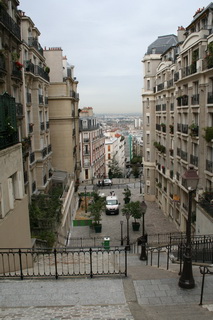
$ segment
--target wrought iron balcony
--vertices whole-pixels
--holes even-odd
[[[40,130],[43,131],[45,130],[45,127],[44,122],[41,122],[40,125]]]
[[[188,153],[185,151],[181,150],[181,159],[185,161],[187,161],[187,159]]]
[[[213,102],[213,92],[208,92],[207,102],[208,104],[212,104]]]
[[[34,161],[35,163],[35,154],[36,153],[32,152],[30,154],[30,163],[31,165]]]
[[[44,101],[43,96],[44,95],[40,95],[38,96],[39,100],[39,104],[43,104]]]
[[[36,184],[35,180],[32,184],[32,192],[35,192],[36,190]]]
[[[172,87],[174,83],[173,79],[171,79],[167,81],[167,88],[168,88]]]
[[[199,94],[194,94],[196,95],[192,95],[191,100],[191,104],[194,105],[198,105],[199,103]]]
[[[6,73],[6,67],[5,58],[1,53],[0,55],[0,72]]]
[[[23,105],[20,103],[16,103],[16,114],[17,118],[22,119],[24,116],[23,109]]]
[[[198,156],[192,155],[191,153],[190,158],[190,163],[195,166],[198,167]]]
[[[213,161],[211,160],[206,160],[206,170],[212,173],[213,173]]]
[[[30,47],[34,47],[43,57],[43,49],[37,39],[33,37],[29,37],[28,40],[28,44]]]
[[[5,27],[6,27],[7,30],[20,41],[21,41],[21,37],[20,28],[19,26],[12,18],[7,12],[7,11],[0,6],[0,24]]]
[[[0,150],[3,149],[7,148],[13,145],[18,143],[19,142],[18,133],[16,132],[10,133],[9,135],[7,131],[3,131],[5,132],[0,132]]]
[[[47,177],[48,176],[44,175],[43,180],[43,181],[44,186],[47,182]]]
[[[27,91],[26,96],[26,100],[27,104],[31,104],[31,93],[28,93]]]
[[[47,147],[43,148],[41,152],[42,154],[42,158],[45,158],[47,154]]]
[[[17,67],[16,62],[13,62],[12,69],[12,76],[17,78],[21,80],[22,80],[22,73],[21,69]]]
[[[28,125],[28,129],[29,133],[33,133],[33,128],[34,124],[33,123],[29,123]]]
[[[162,84],[158,84],[157,87],[157,91],[160,91],[164,89],[164,83],[160,83]]]

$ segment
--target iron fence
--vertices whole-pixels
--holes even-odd
[[[27,278],[47,278],[52,277],[56,279],[60,277],[76,277],[87,276],[91,278],[94,276],[121,275],[127,276],[127,250],[123,247],[117,247],[93,248],[74,249],[66,248],[42,249],[0,249],[0,278],[18,278],[22,279]]]

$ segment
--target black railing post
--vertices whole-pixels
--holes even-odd
[[[168,245],[167,248],[168,249],[167,252],[167,271],[169,268],[169,258],[170,252],[171,248],[170,250],[171,245]]]
[[[57,252],[55,247],[54,251],[54,255],[55,265],[55,278],[58,279],[57,265]]]
[[[22,252],[21,254],[21,249],[19,249],[19,256],[20,270],[20,277],[22,281],[24,277],[23,276],[22,262],[22,256],[21,258]]]
[[[90,278],[94,277],[93,276],[92,262],[92,248],[89,249],[90,259]]]
[[[200,271],[203,275],[202,280],[201,292],[200,301],[199,305],[202,305],[203,297],[204,286],[205,276],[205,272],[206,266],[205,268],[204,266],[203,271],[202,271],[200,267]]]
[[[125,277],[127,277],[127,247],[125,247],[124,251],[125,249]]]

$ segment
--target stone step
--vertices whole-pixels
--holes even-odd
[[[209,320],[213,318],[212,312],[210,312],[205,308],[201,306],[197,305],[181,305],[181,306],[177,304],[178,305],[162,306],[158,306],[144,307],[146,312],[147,318],[148,319],[157,320],[178,320],[182,319],[193,320],[198,320],[202,319]]]

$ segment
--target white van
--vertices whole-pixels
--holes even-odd
[[[107,196],[106,199],[106,212],[107,216],[109,214],[119,214],[119,208],[120,202],[119,204],[117,196],[113,195],[109,196]]]

